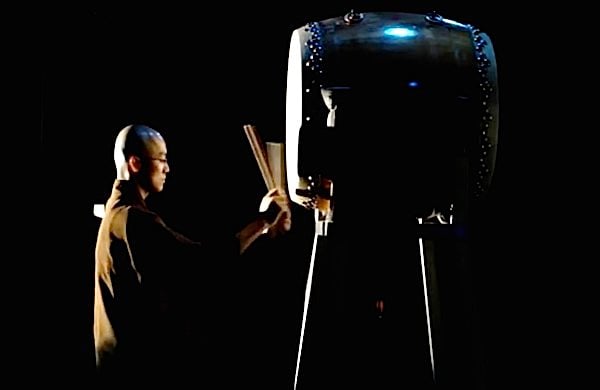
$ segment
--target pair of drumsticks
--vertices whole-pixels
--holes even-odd
[[[263,143],[257,131],[256,126],[249,124],[243,126],[245,132],[250,144],[252,151],[260,169],[261,174],[268,190],[275,188],[277,184],[275,180],[269,164],[267,154]]]

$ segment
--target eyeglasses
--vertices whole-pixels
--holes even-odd
[[[157,161],[163,164],[168,164],[168,160],[165,158],[155,158],[149,157],[149,160],[156,161]]]

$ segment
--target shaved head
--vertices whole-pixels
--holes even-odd
[[[120,131],[115,141],[114,154],[114,159],[117,172],[117,178],[121,180],[135,180],[144,195],[150,192],[160,192],[169,169],[166,157],[166,144],[161,134],[156,130],[145,125],[139,124],[133,124],[125,127]],[[158,162],[163,165],[157,166]]]
[[[127,161],[132,156],[142,156],[146,155],[151,151],[152,145],[158,141],[164,141],[160,133],[156,130],[145,125],[139,124],[133,124],[125,127],[120,131],[115,141],[114,158],[118,178],[128,180],[129,178],[127,167]]]

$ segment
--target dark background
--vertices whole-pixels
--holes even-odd
[[[558,307],[571,306],[558,298],[572,286],[566,275],[551,281],[545,276],[553,264],[573,261],[576,242],[565,238],[563,213],[574,201],[571,195],[559,204],[556,192],[572,185],[571,169],[582,130],[577,116],[564,114],[572,97],[573,58],[581,58],[575,44],[548,27],[562,27],[579,18],[567,9],[517,10],[503,3],[425,2],[410,4],[386,1],[318,2],[228,5],[216,3],[199,7],[94,5],[67,9],[43,8],[40,17],[38,65],[41,76],[40,127],[43,220],[40,231],[44,255],[41,279],[44,291],[20,309],[33,319],[26,324],[33,343],[24,342],[16,359],[62,383],[92,372],[91,306],[93,295],[93,248],[98,221],[92,214],[92,204],[104,202],[114,178],[112,151],[115,133],[129,123],[142,122],[162,131],[168,143],[171,172],[165,191],[152,201],[172,226],[194,237],[239,227],[252,216],[265,188],[241,127],[245,123],[255,123],[264,139],[283,142],[285,121],[285,82],[290,32],[306,23],[345,14],[353,6],[362,11],[377,10],[424,13],[434,10],[451,19],[475,25],[491,37],[497,58],[500,88],[500,124],[497,163],[492,189],[484,202],[474,268],[474,294],[481,323],[482,358],[488,387],[553,380],[567,371],[566,355],[561,352],[573,335],[554,323],[565,320]],[[288,241],[295,254],[280,262],[259,247],[249,256],[252,262],[234,275],[220,308],[232,308],[235,320],[214,333],[228,348],[248,335],[240,360],[248,357],[248,382],[283,389],[292,382],[308,261],[305,240],[312,227],[306,212],[296,209],[297,229]],[[283,253],[287,248],[278,246],[274,253]]]

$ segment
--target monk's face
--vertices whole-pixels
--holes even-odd
[[[170,169],[167,159],[167,151],[166,144],[162,136],[157,134],[150,137],[145,141],[146,150],[144,155],[141,159],[141,169],[139,173],[140,183],[145,191],[149,193],[162,191],[166,180],[167,174],[170,170]]]

